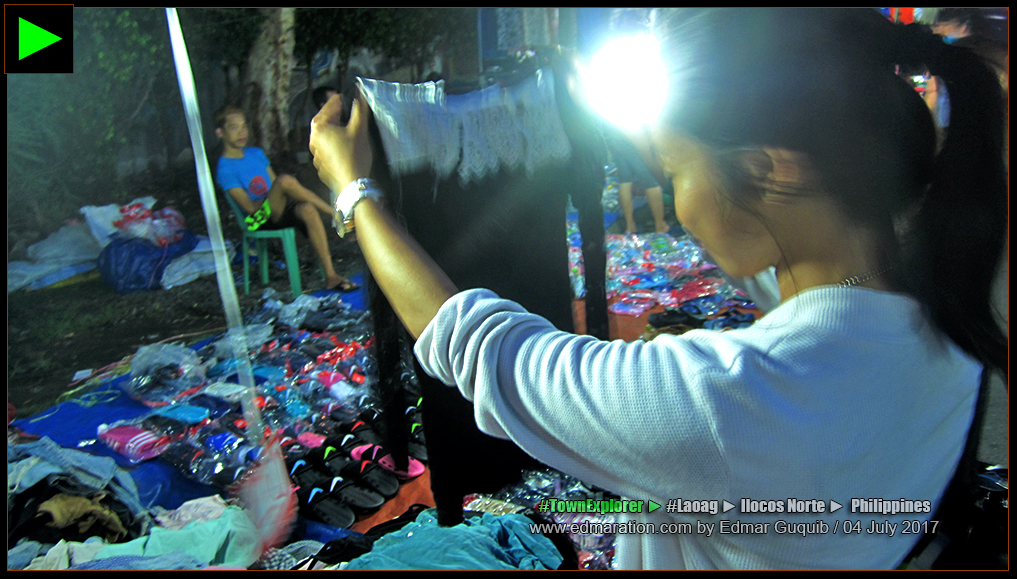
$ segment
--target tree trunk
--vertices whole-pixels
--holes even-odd
[[[294,152],[308,152],[310,126],[305,123],[308,111],[313,116],[318,110],[312,110],[312,98],[314,87],[314,80],[312,68],[313,55],[307,58],[306,67],[307,71],[303,102],[301,108],[300,129],[294,137],[293,142]]]
[[[290,8],[265,9],[266,18],[260,35],[252,48],[248,61],[248,76],[244,107],[248,115],[248,121],[253,133],[252,142],[259,143],[270,158],[274,155],[286,155],[291,152],[289,139],[290,121],[288,112],[290,79],[294,63],[293,51],[295,46],[294,29],[295,9]]]

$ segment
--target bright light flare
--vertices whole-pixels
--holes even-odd
[[[589,106],[600,115],[625,131],[634,131],[655,122],[661,114],[667,100],[666,68],[663,61],[659,42],[649,34],[640,34],[635,36],[619,37],[608,42],[591,60],[588,66],[581,68],[584,94]]]

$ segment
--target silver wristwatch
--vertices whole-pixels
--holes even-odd
[[[379,201],[383,198],[383,194],[376,181],[362,177],[350,183],[334,198],[333,206],[339,215],[340,220],[333,223],[339,236],[343,237],[353,229],[353,218],[355,206],[366,197]]]

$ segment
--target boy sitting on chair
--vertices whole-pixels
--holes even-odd
[[[334,270],[324,222],[318,212],[333,220],[336,210],[290,175],[276,175],[263,151],[256,147],[245,147],[248,137],[248,131],[244,111],[228,105],[215,114],[216,134],[223,142],[223,152],[217,163],[216,182],[247,213],[246,222],[249,230],[264,230],[297,227],[307,235],[325,271],[325,288],[351,291],[358,287]]]

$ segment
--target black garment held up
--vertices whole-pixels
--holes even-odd
[[[376,163],[375,176],[387,192],[388,203],[413,236],[460,289],[487,288],[545,318],[564,331],[573,331],[572,294],[569,278],[565,211],[570,195],[579,212],[587,279],[587,326],[590,334],[607,339],[603,213],[601,207],[606,154],[597,124],[574,105],[561,81],[566,75],[556,70],[559,112],[573,148],[572,158],[563,164],[539,169],[530,177],[524,170],[499,172],[463,187],[455,176],[439,183],[431,170],[393,178],[384,163]],[[413,362],[423,396],[422,410],[432,489],[441,525],[453,525],[462,521],[462,499],[468,493],[491,493],[520,480],[520,470],[542,466],[512,443],[482,434],[474,422],[472,405],[457,391],[429,377]],[[371,307],[375,316],[382,410],[396,462],[405,464],[406,433],[405,409],[415,401],[405,394],[405,353],[410,341],[381,292],[371,289]],[[375,125],[371,134],[378,151],[384,150]]]

